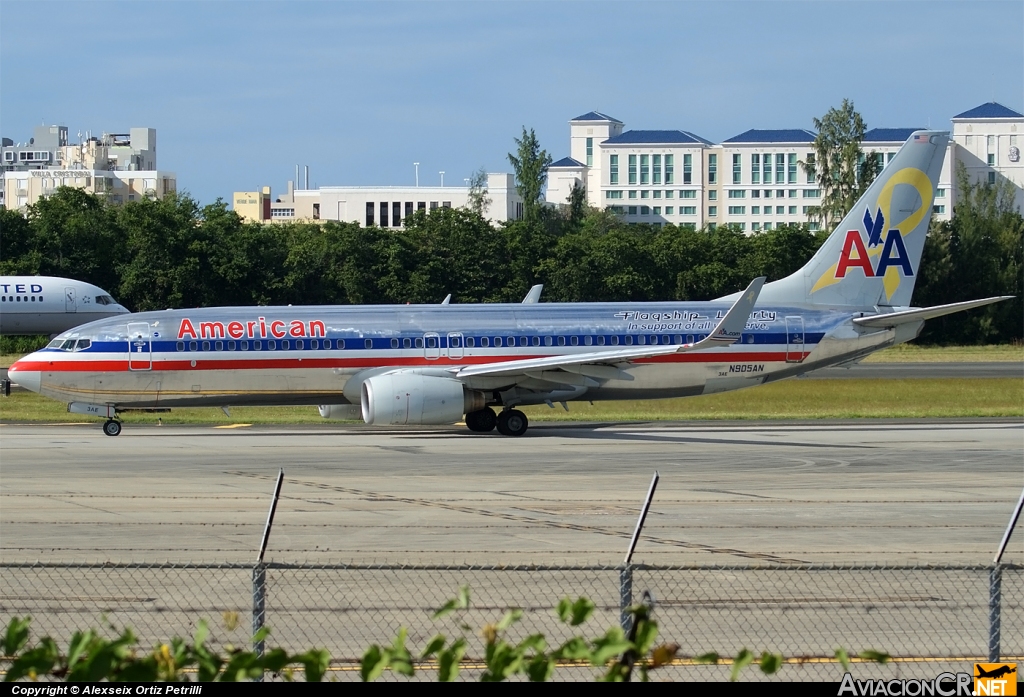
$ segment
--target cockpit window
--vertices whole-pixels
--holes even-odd
[[[64,341],[61,339],[55,339],[47,344],[46,348],[51,349],[56,349],[60,347]]]
[[[76,351],[80,351],[89,349],[91,345],[91,340],[87,339],[79,339],[75,348]]]
[[[67,351],[73,351],[77,340],[71,340],[67,340],[63,341],[60,347],[61,349]]]
[[[111,296],[107,295],[100,295],[95,297],[95,302],[100,305],[112,305],[117,303]]]

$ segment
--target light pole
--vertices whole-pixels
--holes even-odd
[[[470,180],[469,178],[464,178],[464,182],[465,182],[467,188],[469,188]]]
[[[440,179],[440,185],[443,189],[443,180],[445,172],[443,171],[439,171]]]
[[[415,172],[415,184],[417,188],[418,186],[418,168],[420,163],[418,162],[414,162]]]

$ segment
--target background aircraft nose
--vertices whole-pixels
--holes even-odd
[[[41,381],[41,372],[38,370],[28,370],[23,367],[19,368],[19,361],[13,364],[8,370],[8,377],[12,382],[33,392],[39,392]]]

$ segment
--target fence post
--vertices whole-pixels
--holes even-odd
[[[990,569],[989,576],[989,623],[988,658],[991,663],[1000,661],[1001,605],[1001,565],[997,564]]]
[[[252,632],[254,636],[264,627],[266,616],[266,567],[262,562],[253,567],[252,610]],[[264,657],[265,643],[262,638],[253,642],[253,651],[260,658]],[[262,675],[254,680],[261,683]]]
[[[631,627],[631,616],[628,610],[632,603],[633,568],[631,564],[625,564],[620,569],[620,624],[624,632],[628,633]]]

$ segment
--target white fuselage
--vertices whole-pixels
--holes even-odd
[[[0,280],[0,335],[55,335],[77,326],[98,320],[128,313],[127,309],[120,305],[105,291],[91,284],[71,279],[41,276],[2,276]]]
[[[448,378],[461,367],[654,345],[691,343],[707,334],[730,303],[624,303],[499,305],[218,308],[143,313],[97,322],[65,333],[46,348],[18,361],[10,376],[17,382],[54,399],[124,408],[154,408],[184,406],[359,404],[358,382],[370,376],[398,369]],[[531,370],[516,376],[491,375],[461,379],[467,388],[523,405],[548,401],[662,398],[719,392],[757,385],[859,357],[902,339],[892,330],[861,331],[850,322],[852,312],[795,307],[755,309],[740,340],[731,346],[646,359],[620,366],[590,366],[577,373]]]

